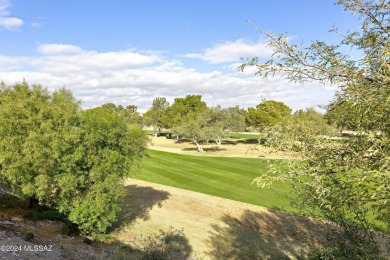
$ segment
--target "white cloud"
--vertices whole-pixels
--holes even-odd
[[[105,52],[88,51],[74,45],[50,44],[40,44],[38,48],[38,56],[15,57],[11,56],[0,56],[0,80],[8,84],[13,84],[24,79],[30,84],[39,83],[51,90],[65,86],[71,90],[78,99],[82,100],[85,107],[91,107],[110,102],[125,105],[133,104],[138,106],[139,110],[144,111],[150,106],[153,98],[164,95],[172,104],[174,97],[182,97],[189,94],[201,94],[209,106],[220,104],[225,107],[239,105],[243,107],[254,106],[261,102],[261,97],[282,101],[295,109],[327,102],[331,97],[333,91],[323,86],[316,86],[311,88],[294,85],[281,78],[275,78],[266,80],[256,76],[236,72],[226,73],[220,71],[202,72],[186,67],[178,61],[169,59],[156,52],[119,51]],[[238,64],[233,64],[232,68]]]
[[[55,55],[72,54],[82,53],[82,48],[79,47],[74,45],[62,44],[40,44],[37,49],[38,52],[44,55]]]
[[[76,74],[80,73],[95,77],[108,74],[112,71],[137,67],[148,66],[155,64],[161,64],[164,62],[164,66],[169,68],[175,66],[175,62],[164,61],[164,58],[157,52],[148,51],[143,53],[128,50],[112,52],[105,52],[87,51],[78,46],[63,44],[39,44],[37,50],[40,56],[22,57],[0,56],[0,70],[6,71],[27,70],[49,73],[60,76],[66,76],[72,74]],[[165,70],[165,67],[159,68]]]
[[[244,39],[239,39],[235,41],[228,41],[221,43],[219,43],[210,48],[205,49],[202,53],[190,53],[183,56],[187,58],[200,59],[212,64],[215,64],[231,62],[238,62],[242,58],[259,56],[260,57],[269,57],[272,53],[271,48],[267,47],[267,43],[259,41],[255,42],[248,41]]]
[[[9,0],[0,0],[0,16],[7,16],[9,14],[9,10],[8,10],[10,6],[10,4]]]
[[[0,27],[2,27],[8,30],[15,30],[21,27],[24,23],[22,19],[13,17],[8,17],[9,15],[10,0],[0,0]]]
[[[23,20],[19,19],[20,18],[6,17],[0,17],[0,27],[2,27],[8,30],[15,30],[22,26],[24,24]]]

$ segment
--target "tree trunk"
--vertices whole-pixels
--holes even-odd
[[[217,146],[221,145],[222,141],[222,137],[218,136],[215,142],[216,142]]]
[[[201,144],[199,144],[194,138],[193,141],[197,146],[198,153],[199,152],[203,152],[203,148]]]
[[[37,199],[30,197],[28,201],[28,209],[32,209],[38,207],[39,203],[39,201]]]

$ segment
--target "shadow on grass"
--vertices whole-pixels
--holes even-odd
[[[259,144],[260,140],[261,139],[240,139],[238,140],[223,140],[222,143],[224,145],[229,145],[246,144]]]
[[[181,138],[179,139],[174,139],[175,141],[175,143],[191,143],[192,145],[192,143],[191,139]]]
[[[137,219],[139,218],[145,220],[149,220],[149,212],[155,205],[161,207],[163,201],[168,199],[170,195],[168,192],[157,190],[151,187],[143,187],[135,185],[126,185],[127,194],[121,206],[121,210],[118,215],[117,221],[113,225],[112,229],[121,228],[129,225]]]
[[[208,148],[203,148],[203,151],[208,152],[213,152],[226,151],[226,148],[215,147],[212,147]],[[186,151],[198,151],[197,148],[184,148],[181,150]]]
[[[318,241],[322,226],[317,222],[304,217],[271,210],[264,212],[255,212],[247,210],[238,218],[227,215],[223,216],[221,225],[213,224],[208,241],[210,250],[207,254],[213,259],[286,259],[297,258],[308,253],[309,250],[314,248]]]
[[[259,144],[259,143],[261,139],[242,139],[244,140],[240,140],[236,141],[239,143],[246,144]]]

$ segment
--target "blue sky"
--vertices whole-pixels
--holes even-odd
[[[295,85],[281,78],[263,79],[253,75],[251,70],[241,73],[236,70],[241,57],[261,57],[265,59],[271,54],[264,39],[247,20],[267,31],[276,33],[287,32],[294,41],[308,43],[316,38],[331,43],[338,43],[340,37],[327,31],[334,25],[344,31],[358,29],[359,22],[331,0],[285,0],[263,1],[246,0],[172,1],[122,1],[85,0],[81,1],[25,0],[0,0],[0,81],[10,84],[24,80],[31,84],[39,83],[53,90],[64,86],[72,91],[76,97],[82,101],[84,107],[91,107],[110,102],[124,105],[135,104],[141,112],[148,108],[155,97],[164,96],[172,103],[174,98],[192,94],[201,94],[209,106],[220,104],[225,107],[239,105],[244,108],[258,104],[264,98],[282,101],[294,109],[298,109],[327,103],[332,97],[335,87],[315,84]]]

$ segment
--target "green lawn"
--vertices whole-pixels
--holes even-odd
[[[268,162],[262,159],[240,158],[212,157],[203,157],[183,155],[158,151],[148,150],[148,156],[143,160],[142,173],[132,177],[146,181],[153,182],[212,195],[262,206],[270,208],[293,211],[286,196],[286,192],[290,191],[290,187],[280,183],[275,184],[272,189],[262,189],[251,184],[253,179],[258,176],[262,170],[266,170]]]

